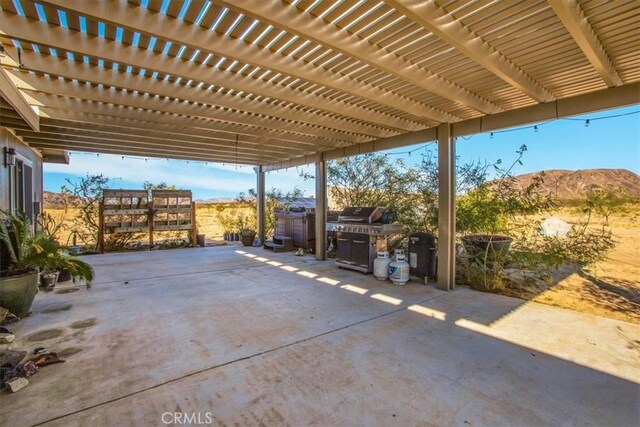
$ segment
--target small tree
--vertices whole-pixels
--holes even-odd
[[[418,214],[422,214],[422,229],[437,234],[439,209],[439,170],[435,153],[430,151],[423,158],[418,170],[419,178],[417,185],[417,189],[420,196],[420,210]],[[467,195],[476,191],[479,187],[487,182],[488,170],[493,165],[486,162],[482,162],[478,160],[462,164],[456,161],[456,193],[459,195],[456,200],[458,213],[457,218],[457,229],[466,229],[472,219],[465,217],[466,211],[463,205],[468,202]]]
[[[624,191],[621,190],[616,192],[615,191],[599,189],[590,194],[587,198],[587,205],[604,218],[604,225],[609,226],[609,219],[611,215],[616,212],[626,203],[628,203],[629,199],[628,194]]]
[[[147,191],[149,199],[151,198],[152,192],[154,190],[175,190],[177,189],[175,185],[170,185],[163,181],[159,183],[156,184],[149,181],[145,181],[143,184],[143,189]]]
[[[391,246],[395,246],[398,242],[416,230],[422,229],[424,215],[418,214],[420,207],[420,198],[418,188],[420,177],[419,172],[414,168],[408,168],[402,160],[391,160],[388,156],[381,154],[365,154],[365,155],[343,158],[330,162],[327,171],[327,178],[330,194],[337,207],[356,206],[382,206],[388,208],[391,218],[403,225],[403,232],[401,236],[394,236]]]
[[[61,189],[62,193],[71,205],[79,209],[78,217],[74,221],[75,224],[74,231],[83,243],[87,245],[93,244],[95,249],[97,249],[99,226],[99,203],[102,198],[104,189],[108,188],[109,180],[110,179],[101,174],[97,175],[87,175],[74,182],[69,179],[66,180],[68,185],[63,185]]]

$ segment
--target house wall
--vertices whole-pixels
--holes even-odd
[[[38,215],[42,212],[43,190],[43,162],[40,153],[26,145],[7,128],[0,127],[0,209],[7,210],[11,207],[10,175],[13,168],[4,166],[4,147],[15,148],[18,155],[32,163],[33,173],[33,202],[40,202],[40,211],[34,211],[34,215]]]

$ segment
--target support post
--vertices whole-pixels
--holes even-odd
[[[327,203],[327,187],[326,162],[321,158],[316,164],[315,177],[315,196],[316,200],[315,219],[315,254],[317,260],[326,260],[326,235]]]
[[[148,202],[148,212],[147,219],[148,217],[149,239],[149,249],[152,250],[154,246],[155,242],[154,241],[154,224],[155,218],[154,205],[154,201],[152,200]]]
[[[266,236],[266,217],[265,219],[266,211],[265,186],[265,174],[264,170],[262,166],[256,166],[255,170],[257,174],[257,235],[262,243],[264,244]]]
[[[439,196],[438,239],[438,256],[437,289],[452,290],[455,286],[455,171],[455,141],[452,135],[452,128],[450,123],[443,123],[437,127],[438,144]]]
[[[196,210],[196,203],[192,201],[191,206],[191,214],[192,230],[191,228],[192,234],[191,238],[192,240],[192,247],[197,247],[197,235],[198,229],[197,231]]]
[[[102,199],[99,203],[99,210],[98,223],[99,227],[98,234],[98,253],[104,253],[104,202]]]

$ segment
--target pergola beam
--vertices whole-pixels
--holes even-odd
[[[503,80],[538,102],[548,102],[556,99],[553,95],[501,53],[431,0],[383,0],[386,4],[395,9],[461,52],[484,67]]]
[[[291,6],[283,6],[282,2],[274,0],[244,0],[240,2],[227,0],[211,0],[216,4],[241,13],[285,30],[290,33],[324,46],[386,72],[442,97],[484,113],[494,113],[502,111],[501,107],[458,85],[430,71],[374,45],[332,24],[326,22],[307,13],[302,12]]]
[[[550,102],[467,120],[452,124],[452,137],[458,137],[465,136],[546,121],[620,107],[640,104],[640,83],[632,83],[626,85],[583,94]],[[328,160],[385,150],[398,148],[437,140],[436,127],[416,132],[412,132],[354,146],[330,150],[322,153],[323,157]],[[264,166],[265,171],[269,171],[310,164],[315,162],[316,155],[309,155],[296,158],[288,159]]]
[[[94,86],[89,86],[75,82],[38,76],[27,73],[21,76],[22,83],[18,84],[26,95],[44,106],[49,105],[46,101],[47,95],[53,95],[71,97],[83,100],[145,109],[218,120],[220,116],[217,111],[209,106],[137,93]],[[337,141],[325,139],[320,137],[266,129],[251,124],[223,121],[219,121],[218,128],[222,131],[233,133],[253,135],[264,139],[268,142],[275,141],[287,141],[293,144],[310,144],[327,148],[345,145]]]
[[[202,89],[178,84],[174,82],[136,75],[61,58],[47,57],[31,52],[23,52],[21,58],[24,70],[34,71],[86,82],[135,91],[220,107],[212,110],[211,114],[218,120],[252,125],[275,130],[309,135],[337,141],[363,142],[374,137],[387,137],[397,133],[362,123],[333,118],[311,111],[301,114],[293,108],[263,101],[253,100],[247,97],[232,96],[212,90]],[[11,71],[15,76],[17,71]]]
[[[65,98],[53,95],[48,95],[48,99],[39,95],[39,99],[47,99],[47,107],[40,107],[43,121],[48,119],[46,118],[91,123],[116,123],[118,119],[130,120],[142,123],[148,128],[165,129],[173,128],[175,132],[182,127],[185,133],[196,135],[214,135],[218,133],[225,133],[231,135],[237,134],[242,138],[254,138],[259,141],[262,137],[263,143],[276,141],[276,146],[280,146],[278,141],[263,137],[249,130],[245,130],[238,132],[231,132],[225,127],[214,121],[196,117],[185,116],[157,111],[143,110],[131,107],[109,104],[103,104],[72,98]],[[283,147],[296,147],[296,142],[281,139]]]
[[[621,79],[579,4],[574,0],[550,0],[549,4],[587,58],[607,85],[610,87],[619,86],[623,84]]]
[[[280,134],[263,129],[246,126],[232,125],[193,115],[189,116],[167,111],[145,109],[144,107],[97,102],[76,98],[71,98],[39,92],[28,92],[29,96],[41,104],[39,108],[44,118],[48,118],[64,120],[78,120],[77,114],[89,114],[106,118],[107,122],[111,118],[119,118],[145,122],[149,122],[151,127],[160,124],[167,126],[179,126],[191,128],[206,132],[206,131],[223,132],[235,135],[246,136],[254,136],[258,138],[262,138],[264,142],[281,141],[287,146],[303,142],[289,139],[297,136],[284,133]],[[196,114],[206,115],[206,109],[195,106]],[[274,136],[280,139],[273,140]],[[149,107],[154,107],[153,103]]]
[[[292,88],[274,84],[193,62],[174,60],[168,61],[165,55],[82,33],[82,32],[51,26],[46,23],[7,13],[0,13],[0,27],[9,36],[23,41],[57,48],[122,64],[127,64],[150,71],[155,71],[196,81],[281,100],[332,113],[395,129],[406,130],[417,130],[426,126],[419,123],[371,109]]]
[[[458,117],[387,90],[343,76],[337,76],[327,70],[282,54],[275,54],[268,49],[197,26],[186,28],[181,21],[160,13],[153,13],[146,8],[138,7],[116,0],[79,2],[74,0],[43,0],[43,2],[64,9],[74,11],[88,17],[120,27],[142,32],[147,35],[163,39],[207,53],[213,53],[226,58],[284,74],[339,91],[417,116],[440,122],[460,120]]]
[[[0,96],[17,111],[24,120],[33,130],[38,131],[39,129],[39,117],[16,87],[4,69],[0,67]]]
[[[171,153],[180,152],[188,152],[197,155],[206,155],[210,154],[219,155],[226,155],[231,159],[250,159],[256,163],[267,161],[278,157],[271,155],[237,150],[237,156],[234,150],[226,150],[215,147],[196,147],[181,143],[171,142],[166,142],[162,144],[154,143],[122,135],[116,135],[102,134],[94,132],[82,132],[64,133],[61,131],[52,130],[47,132],[36,132],[17,129],[16,133],[18,136],[31,139],[46,140],[53,142],[62,141],[71,141],[91,143],[99,147],[103,146],[108,147],[118,146],[125,147],[135,147],[141,149],[148,149],[160,153],[165,153],[168,157]]]
[[[153,123],[92,114],[63,111],[58,111],[58,117],[67,117],[67,119],[40,118],[44,131],[51,126],[73,129],[80,129],[102,131],[110,133],[136,135],[172,140],[183,140],[205,145],[211,144],[216,146],[227,147],[235,143],[235,135],[229,133]],[[283,142],[276,144],[271,144],[265,148],[264,140],[248,135],[244,135],[238,139],[242,147],[253,148],[258,148],[262,151],[268,152],[281,153],[296,151],[308,153],[313,147],[309,145],[296,145],[292,143]]]
[[[48,140],[42,140],[35,138],[26,138],[24,141],[34,148],[51,149],[86,152],[101,154],[111,154],[125,156],[147,157],[152,158],[189,160],[198,161],[228,163],[236,163],[235,159],[227,156],[209,155],[195,155],[190,153],[186,154],[183,152],[173,152],[169,154],[155,150],[132,148],[132,147],[115,144],[107,146],[96,146],[96,144],[63,140],[56,142]],[[248,165],[255,164],[255,161],[239,159],[238,164],[244,164]]]

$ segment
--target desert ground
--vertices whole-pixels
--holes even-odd
[[[550,305],[629,322],[640,323],[640,204],[628,204],[610,217],[608,222],[617,244],[604,261],[580,270],[569,267],[561,268],[553,274],[553,279],[545,289],[537,289],[532,292],[512,293],[511,295]],[[570,223],[575,223],[582,216],[578,208],[565,207],[558,210],[554,215]],[[603,226],[603,218],[594,217],[593,226],[598,227]]]
[[[507,289],[505,294],[567,309],[640,324],[640,204],[627,204],[609,218],[609,223],[617,243],[615,248],[611,251],[606,260],[594,266],[589,266],[581,270],[576,268],[564,267],[553,273],[552,278],[545,286],[535,288],[517,289]],[[251,213],[245,208],[240,208],[232,203],[220,204],[197,204],[197,217],[198,233],[206,235],[207,245],[230,244],[223,241],[223,232],[233,228],[228,218]],[[73,228],[73,217],[77,214],[73,209],[65,210],[54,207],[45,207],[45,211],[67,226],[60,233],[59,240],[64,244],[70,241],[70,233]],[[576,223],[582,215],[577,207],[564,207],[557,210],[554,215],[570,223]],[[594,217],[593,226],[601,226],[603,222],[602,218]],[[162,240],[162,236],[158,236],[156,240]]]

